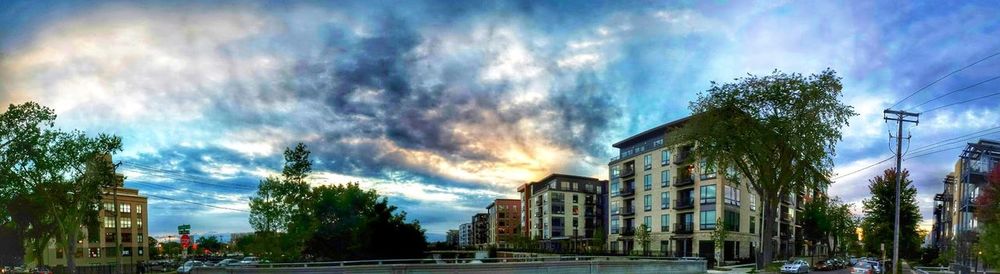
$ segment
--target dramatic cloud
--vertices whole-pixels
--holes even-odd
[[[935,79],[998,48],[996,8],[970,4],[945,11],[925,4],[863,4],[849,8],[836,3],[697,3],[692,5],[607,3],[463,2],[408,1],[401,3],[338,2],[329,4],[278,2],[136,4],[121,2],[98,4],[70,2],[5,2],[0,9],[0,104],[34,101],[57,109],[59,127],[123,135],[126,150],[118,156],[129,185],[149,194],[152,233],[169,233],[177,222],[191,222],[198,233],[246,232],[246,201],[260,178],[280,172],[282,150],[302,141],[313,151],[315,185],[355,182],[384,194],[427,227],[434,240],[464,222],[495,198],[516,197],[515,186],[555,171],[607,178],[607,158],[616,154],[610,143],[688,114],[687,104],[714,81],[724,82],[747,73],[764,74],[776,69],[809,74],[833,67],[844,79],[846,101],[862,114],[851,122],[838,149],[836,173],[846,174],[889,156],[887,127],[880,111]],[[983,100],[926,114],[913,131],[913,148],[999,125],[996,101]],[[929,219],[929,194],[940,190],[940,181],[956,159],[957,149],[906,160],[920,191],[922,213]],[[919,94],[901,105],[907,109],[954,89],[993,77],[1000,61],[990,59]],[[852,202],[861,201],[868,179],[889,163],[838,179],[830,192]],[[920,110],[975,97],[1000,88],[999,80],[921,106]]]

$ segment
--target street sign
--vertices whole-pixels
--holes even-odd
[[[178,226],[178,234],[185,235],[190,234],[190,225],[188,224],[184,224],[186,225],[182,225]]]
[[[186,250],[190,244],[191,243],[189,235],[185,234],[181,236],[180,241],[182,248]]]

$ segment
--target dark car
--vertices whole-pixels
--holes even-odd
[[[814,266],[815,270],[826,271],[834,270],[838,269],[838,265],[836,261],[831,259],[827,260],[825,260],[817,262]]]

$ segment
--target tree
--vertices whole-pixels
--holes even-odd
[[[727,237],[729,232],[724,221],[721,217],[716,219],[716,225],[715,229],[712,233],[712,239],[714,243],[715,251],[715,262],[718,263],[723,261],[722,255],[722,251],[724,248],[725,241]]]
[[[211,252],[219,252],[222,248],[222,244],[219,240],[217,236],[211,235],[213,236],[206,237],[202,236],[197,239],[196,242],[199,248],[205,249]]]
[[[895,199],[895,185],[897,173],[894,169],[886,169],[883,174],[870,179],[869,189],[872,196],[863,201],[864,212],[865,216],[862,222],[864,234],[864,246],[867,252],[872,255],[881,255],[880,246],[885,243],[887,252],[891,252],[894,235]],[[904,170],[901,175],[900,207],[899,252],[902,258],[917,259],[922,241],[917,231],[921,217],[916,200],[916,190],[912,185],[912,181],[908,177],[908,171]]]
[[[722,85],[712,82],[710,89],[691,104],[692,116],[668,143],[692,142],[696,145],[695,154],[710,163],[718,163],[721,168],[734,168],[761,198],[764,217],[762,221],[763,235],[774,235],[780,197],[828,184],[835,153],[835,146],[842,136],[841,129],[848,124],[848,119],[856,114],[852,107],[841,103],[838,99],[842,96],[840,79],[833,70],[827,69],[817,75],[786,74],[776,71],[766,76],[750,75]],[[763,268],[765,263],[771,261],[773,241],[764,241],[758,268]]]
[[[147,237],[146,242],[147,243],[146,250],[147,253],[149,258],[153,259],[160,258],[161,254],[158,247],[159,247],[158,241],[154,238],[150,236],[145,236]]]
[[[987,178],[987,183],[980,189],[981,193],[975,200],[976,206],[975,216],[981,225],[981,232],[979,246],[982,251],[982,258],[987,265],[1000,265],[1000,165],[996,165],[990,172]]]
[[[651,232],[649,227],[644,223],[637,228],[635,236],[638,241],[642,247],[643,256],[648,256]]]
[[[311,163],[308,159],[310,153],[304,144],[300,143],[293,149],[287,147],[284,153],[285,160],[281,178],[271,177],[261,180],[256,194],[250,201],[251,214],[249,220],[251,225],[260,237],[257,242],[267,242],[276,244],[281,247],[275,250],[281,254],[273,259],[290,260],[300,257],[306,240],[315,229],[311,209],[310,188],[306,179],[311,169]]]
[[[833,224],[831,206],[831,200],[823,196],[815,197],[804,204],[804,210],[800,216],[802,229],[804,238],[812,243],[813,251],[815,253],[820,245],[828,240],[833,232]]]

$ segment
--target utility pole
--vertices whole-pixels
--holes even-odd
[[[916,125],[918,124],[919,113],[912,113],[898,110],[884,109],[884,121],[895,121],[897,124],[897,133],[895,137],[896,141],[896,176],[895,209],[894,233],[892,267],[892,273],[898,273],[899,267],[899,262],[898,258],[899,252],[900,216],[900,199],[902,171],[901,167],[902,145],[902,128],[904,122],[910,122]],[[911,116],[914,120],[908,120]],[[908,140],[910,137],[906,137]]]
[[[120,219],[120,207],[118,203],[118,196],[117,192],[118,186],[118,179],[116,175],[116,169],[122,163],[118,163],[113,165],[113,195],[114,211],[114,215],[116,250],[116,265],[115,269],[117,273],[122,273],[122,262],[121,257],[122,249],[121,242]]]

